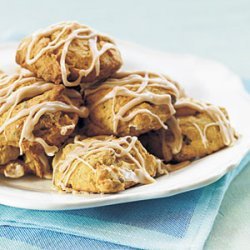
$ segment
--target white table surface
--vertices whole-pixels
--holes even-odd
[[[19,38],[24,34],[53,23],[65,20],[76,20],[118,38],[138,43],[158,50],[169,51],[177,53],[190,53],[220,61],[243,78],[250,79],[250,0],[212,0],[208,1],[190,0],[128,0],[124,1],[112,0],[44,0],[40,1],[24,0],[10,0],[6,1],[0,0],[1,11],[0,24],[0,41],[6,41],[14,37]],[[250,249],[250,214],[249,210],[250,200],[250,168],[248,166],[232,184],[225,197],[211,234],[204,249]]]

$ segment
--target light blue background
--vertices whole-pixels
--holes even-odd
[[[10,0],[4,1],[0,1],[1,10],[0,35],[6,39],[13,31],[17,34],[29,33],[41,27],[63,20],[77,20],[92,26],[98,30],[108,33],[118,38],[135,42],[160,50],[171,51],[179,53],[191,53],[221,61],[227,65],[234,71],[243,77],[250,78],[250,0],[211,0],[207,1],[199,0],[130,0],[123,1],[115,0],[43,0],[37,1],[33,0]]]
[[[244,78],[250,79],[250,0],[212,0],[208,1],[194,0],[128,0],[124,1],[112,0],[59,0],[42,0],[38,1],[26,0],[9,0],[0,2],[1,9],[0,22],[0,40],[5,41],[14,36],[19,38],[41,27],[64,20],[75,20],[92,26],[96,29],[118,38],[127,40],[160,50],[181,53],[190,53],[220,61]],[[249,189],[250,170],[248,167],[233,183],[225,198],[213,230],[206,245],[206,249],[234,249],[249,240],[250,216],[248,211],[250,202]]]

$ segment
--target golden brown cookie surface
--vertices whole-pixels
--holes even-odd
[[[75,191],[82,191],[98,193],[112,193],[121,191],[138,183],[148,184],[154,181],[153,177],[157,174],[161,174],[165,173],[160,160],[151,155],[145,150],[136,137],[130,137],[130,136],[118,138],[111,136],[98,136],[84,139],[76,137],[73,143],[67,145],[57,154],[53,160],[53,175],[54,184],[58,189],[70,192]]]
[[[20,153],[20,151],[18,147],[14,147],[9,145],[4,145],[3,143],[0,147],[0,165],[4,165],[13,160],[17,159]]]
[[[107,78],[118,70],[122,64],[122,60],[118,49],[112,40],[108,37],[100,34],[88,27],[74,22],[64,22],[49,27],[43,30],[33,33],[32,36],[25,38],[20,44],[16,54],[16,62],[23,67],[33,72],[36,76],[58,84],[62,83],[66,86],[76,86],[82,83],[92,83]]]
[[[101,84],[85,90],[85,94],[86,102],[90,112],[89,118],[86,122],[86,133],[91,136],[96,135],[120,135],[118,136],[133,135],[137,136],[152,130],[156,130],[166,126],[163,123],[175,113],[173,105],[176,100],[179,96],[179,90],[173,82],[165,76],[159,74],[148,72],[120,72]]]
[[[38,163],[36,168],[32,168],[33,173],[40,177],[47,175],[50,170],[44,155],[52,156],[57,151],[59,146],[64,142],[73,131],[78,121],[79,116],[85,116],[86,112],[84,107],[80,108],[82,101],[81,95],[77,92],[73,90],[68,90],[62,85],[56,85],[52,83],[48,83],[31,75],[16,74],[11,76],[6,76],[0,80],[0,95],[1,99],[0,108],[0,146],[9,156],[9,161],[16,160],[19,156],[27,153],[26,158],[31,158]],[[1,159],[3,164],[8,164],[7,159]],[[7,153],[12,146],[13,149],[12,154]],[[36,153],[37,157],[34,156]]]
[[[175,119],[178,124],[171,124],[168,130],[162,130],[142,136],[141,140],[148,150],[165,161],[175,161],[179,162],[196,159],[208,155],[234,143],[236,139],[235,132],[230,123],[225,109],[217,107],[213,105],[200,102],[196,100],[187,98],[181,98],[175,105],[176,110]]]

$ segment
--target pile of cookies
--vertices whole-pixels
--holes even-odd
[[[119,192],[137,184],[146,184],[154,182],[156,177],[186,166],[190,161],[210,154],[234,143],[237,138],[234,130],[231,126],[225,109],[187,97],[180,85],[167,76],[157,72],[140,71],[128,72],[118,71],[123,64],[121,55],[118,48],[112,39],[76,22],[63,22],[38,31],[23,40],[16,51],[16,62],[24,69],[13,75],[0,74],[0,173],[10,178],[18,178],[30,173],[42,178],[52,178],[54,186],[59,190],[69,192],[76,191],[80,192],[109,193]]]

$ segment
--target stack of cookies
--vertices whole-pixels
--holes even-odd
[[[157,72],[140,71],[128,72],[118,71],[123,64],[121,55],[118,48],[112,39],[76,22],[63,22],[38,31],[23,40],[16,51],[16,61],[24,70],[20,73],[8,76],[3,73],[0,76],[0,172],[7,177],[18,178],[28,174],[33,174],[42,178],[52,178],[54,186],[59,190],[69,192],[75,191],[80,192],[109,193],[119,192],[137,184],[153,183],[156,177],[186,166],[192,160],[210,154],[234,143],[236,139],[235,132],[231,126],[225,109],[187,97],[180,85],[167,76]]]

